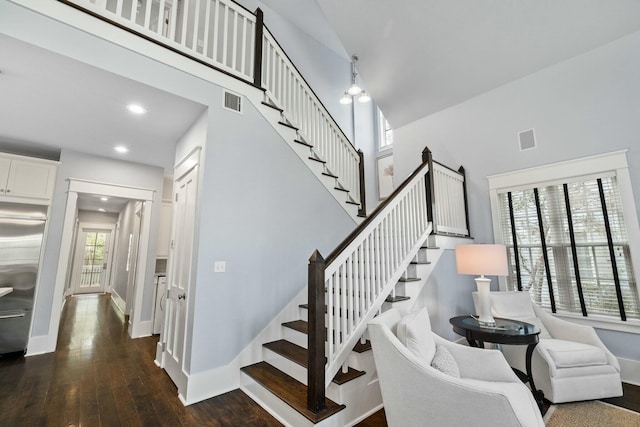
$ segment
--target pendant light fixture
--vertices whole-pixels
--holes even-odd
[[[356,65],[355,65],[358,60],[358,56],[354,54],[351,59],[351,86],[345,91],[344,95],[340,98],[339,102],[344,105],[348,105],[353,103],[353,97],[357,97],[358,101],[361,103],[366,103],[371,101],[371,97],[357,84],[357,76]]]

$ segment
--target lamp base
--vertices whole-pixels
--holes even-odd
[[[491,312],[490,285],[491,280],[482,276],[475,279],[477,285],[479,301],[480,304],[478,316],[479,314],[478,323],[482,326],[495,326],[496,324]]]

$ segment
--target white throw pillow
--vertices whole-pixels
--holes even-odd
[[[515,291],[513,292],[490,292],[491,305],[492,316],[517,320],[528,319],[536,317],[532,304],[531,298],[528,292]]]
[[[419,312],[405,316],[398,324],[397,333],[398,338],[410,351],[420,358],[427,364],[431,364],[436,350],[435,342],[431,330],[428,314],[425,307]]]
[[[440,371],[453,377],[460,378],[460,374],[458,365],[453,356],[446,347],[437,344],[435,354],[431,363],[431,366]]]

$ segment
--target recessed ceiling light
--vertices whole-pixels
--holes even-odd
[[[110,200],[106,197],[101,197],[100,200],[103,201],[107,201]]]
[[[127,105],[127,108],[131,113],[139,115],[145,114],[147,110],[142,106],[141,105],[132,103]]]
[[[114,149],[117,152],[123,154],[128,152],[129,150],[126,146],[122,145],[117,145],[119,146],[115,146]]]
[[[102,208],[99,208],[98,211],[102,212],[106,212],[106,210]]]

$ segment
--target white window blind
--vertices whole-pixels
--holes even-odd
[[[543,184],[539,187],[497,192],[502,240],[507,246],[509,261],[509,274],[506,286],[511,290],[520,289],[528,291],[535,302],[553,310],[576,312],[584,315],[595,314],[614,316],[623,320],[640,318],[638,295],[632,267],[626,228],[623,220],[622,205],[615,175],[603,174],[598,177],[590,176],[564,183]]]

